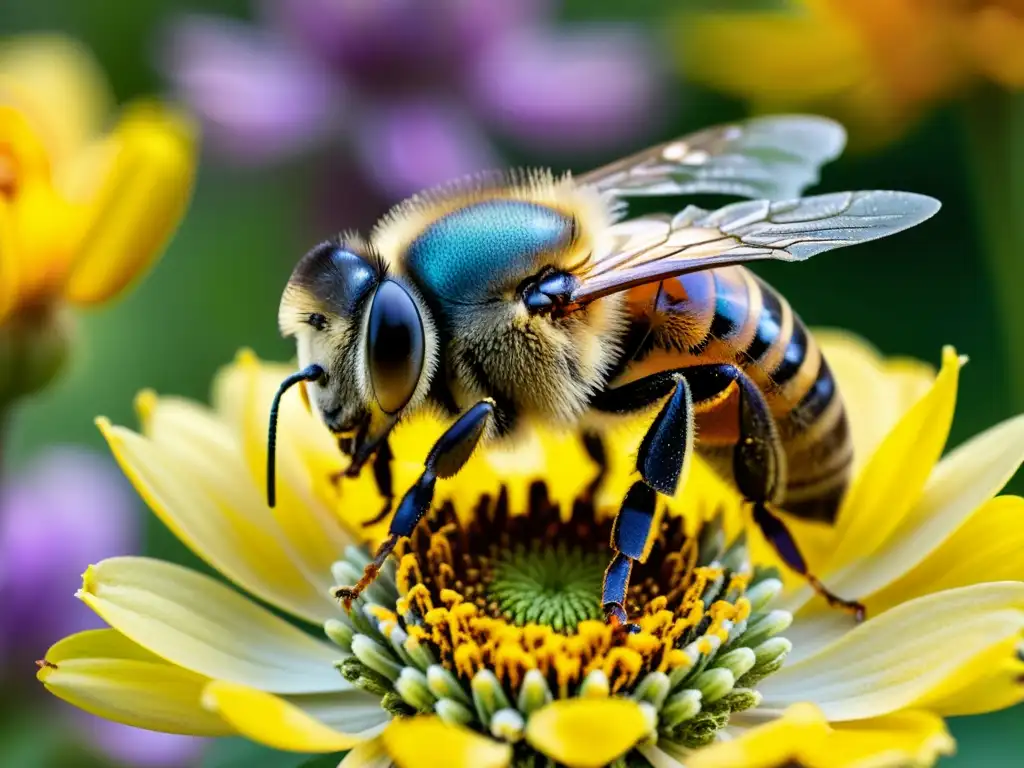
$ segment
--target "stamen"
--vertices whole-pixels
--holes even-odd
[[[325,634],[351,656],[338,663],[342,675],[356,686],[380,696],[387,711],[435,713],[444,721],[467,726],[528,751],[522,738],[530,715],[556,698],[625,696],[639,702],[650,722],[650,732],[640,743],[673,742],[682,750],[710,742],[733,713],[757,706],[761,696],[751,687],[782,665],[791,643],[775,635],[790,625],[791,614],[767,608],[783,586],[772,572],[751,569],[743,538],[727,543],[719,520],[704,524],[695,536],[687,536],[682,519],[665,516],[655,545],[663,556],[635,566],[626,604],[628,615],[641,628],[634,634],[618,631],[601,619],[600,593],[612,525],[585,499],[578,500],[568,519],[549,501],[543,484],[532,487],[528,512],[511,516],[506,494],[480,500],[469,519],[461,518],[450,504],[431,511],[410,538],[397,546],[398,563],[384,562],[378,575],[341,618],[324,623]],[[366,551],[355,549],[332,568],[336,580],[353,583],[372,561]]]

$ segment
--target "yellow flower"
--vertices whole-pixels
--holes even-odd
[[[684,42],[676,47],[683,72],[694,80],[750,100],[760,111],[806,110],[834,115],[852,129],[854,139],[882,141],[894,138],[930,106],[957,95],[979,81],[990,81],[1008,89],[1024,88],[1024,6],[1017,0],[797,0],[788,11],[733,12],[686,12],[679,15],[674,26]]]
[[[111,101],[93,59],[75,43],[60,37],[36,37],[0,42],[0,358],[6,370],[21,366],[20,355],[35,353],[42,337],[53,336],[60,304],[90,305],[104,302],[122,291],[154,262],[177,226],[190,195],[195,165],[195,139],[191,123],[177,112],[150,102],[130,106],[109,133],[101,130]],[[0,381],[0,398],[4,398],[5,388],[16,389],[16,384]]]
[[[79,596],[111,626],[58,641],[40,663],[39,678],[52,694],[102,717],[151,729],[202,735],[240,734],[278,749],[324,753],[351,750],[340,766],[503,767],[537,753],[567,766],[640,765],[710,768],[793,765],[815,767],[928,765],[954,748],[942,718],[996,710],[1023,699],[1024,565],[1024,499],[996,494],[1024,457],[1024,416],[998,425],[941,458],[953,412],[961,359],[947,348],[938,374],[917,361],[887,360],[847,334],[821,332],[820,339],[846,397],[861,465],[834,529],[791,521],[818,570],[838,593],[864,601],[870,617],[859,626],[847,613],[826,608],[799,579],[780,581],[762,540],[744,537],[740,503],[698,463],[664,519],[652,559],[635,569],[628,605],[642,631],[629,635],[596,621],[611,518],[629,482],[629,460],[644,424],[616,434],[610,475],[600,483],[578,438],[540,430],[516,449],[481,449],[457,477],[438,482],[436,506],[347,615],[330,597],[331,587],[358,576],[382,524],[365,528],[382,503],[367,472],[338,486],[331,477],[342,463],[333,440],[292,392],[283,401],[279,436],[279,498],[275,510],[264,504],[266,416],[271,397],[288,369],[242,354],[215,382],[212,408],[147,392],[138,397],[142,434],[98,420],[113,454],[157,515],[192,550],[253,600],[215,579],[180,566],[141,557],[109,559],[87,569]],[[393,440],[396,489],[411,485],[441,424],[422,416],[400,427]],[[290,622],[260,605],[262,601],[294,619]]]

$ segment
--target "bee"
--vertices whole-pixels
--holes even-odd
[[[599,437],[610,421],[646,412],[655,414],[636,455],[637,480],[626,493],[614,525],[601,602],[608,621],[634,631],[624,606],[632,566],[651,554],[658,495],[674,496],[692,455],[697,452],[751,504],[753,519],[785,562],[830,602],[864,617],[861,604],[835,596],[812,574],[778,512],[833,523],[849,480],[853,449],[841,394],[819,347],[785,298],[743,265],[763,260],[801,261],[821,252],[880,238],[916,225],[936,213],[940,203],[924,195],[889,191],[858,191],[800,197],[802,190],[817,181],[819,167],[839,154],[846,140],[840,125],[812,116],[777,116],[715,127],[657,146],[577,177],[538,170],[475,177],[416,195],[393,208],[365,238],[348,234],[317,245],[298,262],[284,291],[278,318],[283,335],[295,337],[301,370],[284,380],[272,405],[268,457],[268,503],[274,505],[274,441],[279,398],[293,385],[304,382],[307,399],[350,458],[353,477],[369,461],[386,503],[379,520],[392,508],[388,436],[398,422],[423,408],[437,409],[454,419],[426,456],[424,470],[397,505],[390,528],[358,583],[335,589],[347,606],[370,584],[400,539],[409,536],[432,503],[436,479],[456,475],[480,442],[511,438],[532,419],[580,431],[598,463],[604,450]],[[674,215],[626,216],[629,197],[714,193],[750,198],[710,211],[690,205]]]

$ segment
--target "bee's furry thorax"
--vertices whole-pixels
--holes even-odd
[[[375,227],[369,243],[390,268],[417,285],[436,318],[442,338],[441,374],[460,409],[485,396],[495,397],[507,412],[528,414],[560,423],[572,423],[584,413],[592,395],[606,384],[608,372],[620,354],[618,341],[627,327],[620,297],[609,297],[565,318],[530,313],[521,300],[521,284],[546,270],[567,270],[607,246],[607,230],[617,214],[607,198],[576,184],[569,174],[558,178],[548,171],[524,171],[477,176],[423,193],[396,206]]]

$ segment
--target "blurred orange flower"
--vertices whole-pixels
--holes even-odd
[[[931,105],[960,94],[982,80],[1010,89],[1024,88],[1024,0],[796,0],[789,11],[721,12],[684,12],[677,17],[674,27],[685,43],[677,49],[679,62],[691,79],[749,100],[758,111],[804,110],[831,114],[846,123],[860,143],[880,143],[897,137]]]
[[[156,103],[131,105],[107,134],[101,131],[112,101],[96,64],[87,52],[65,37],[28,37],[0,43],[0,361],[7,370],[45,368],[18,382],[0,381],[0,402],[44,384],[63,357],[63,340],[53,333],[59,307],[65,302],[82,305],[101,303],[121,292],[157,258],[182,216],[190,194],[195,168],[195,135],[189,119]]]

